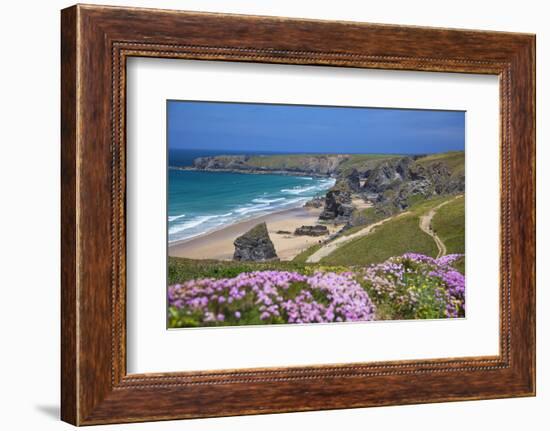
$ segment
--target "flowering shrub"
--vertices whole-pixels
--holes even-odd
[[[300,268],[254,271],[250,267],[206,266],[192,275],[194,279],[168,286],[169,327],[214,326],[289,323],[302,323],[358,321],[398,319],[416,319],[458,317],[464,317],[464,276],[453,267],[463,255],[453,254],[436,259],[420,254],[409,253],[391,258],[380,264],[371,265],[366,268],[354,268],[352,273],[348,267],[307,265]]]
[[[414,319],[456,317],[464,317],[465,283],[464,276],[451,265],[464,255],[458,254],[452,254],[436,259],[420,254],[408,253],[398,257],[393,257],[380,264],[371,265],[365,270],[364,279],[364,284],[371,297],[377,306],[379,318],[404,319]]]
[[[170,286],[168,293],[170,327],[258,324],[263,323],[300,323],[362,321],[374,319],[375,309],[367,293],[355,279],[353,273],[316,272],[311,275],[304,275],[296,272],[280,271],[258,271],[241,273],[237,277],[217,279],[209,278],[193,280]]]

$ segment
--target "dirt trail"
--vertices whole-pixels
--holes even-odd
[[[425,214],[420,217],[419,222],[419,226],[421,230],[427,234],[432,237],[438,249],[437,259],[447,254],[447,250],[445,245],[439,237],[433,230],[431,224],[433,218],[437,211],[438,210],[445,205],[462,196],[463,195],[459,195],[442,203],[431,209]]]
[[[410,213],[408,210],[395,216],[389,217],[367,226],[355,233],[345,236],[341,236],[324,245],[317,251],[307,258],[306,263],[317,263],[323,258],[329,255],[344,244],[359,237],[365,236],[372,232],[373,229],[391,220],[399,218]]]

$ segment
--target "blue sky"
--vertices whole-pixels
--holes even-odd
[[[393,109],[257,104],[208,102],[168,101],[168,141],[170,149],[177,148],[217,150],[316,153],[386,153],[411,154],[443,152],[453,150],[464,150],[465,130],[465,113],[461,111],[411,110]]]

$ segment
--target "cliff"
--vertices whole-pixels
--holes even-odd
[[[328,176],[337,177],[344,172],[351,169],[364,170],[372,168],[381,161],[395,159],[400,156],[386,155],[367,155],[298,154],[289,154],[287,155],[259,155],[255,156],[237,155],[223,155],[207,157],[201,157],[194,160],[193,165],[190,169],[208,171],[223,171],[257,173],[274,173],[294,175]]]
[[[320,217],[323,220],[339,223],[346,223],[350,226],[366,224],[406,209],[418,201],[441,195],[451,195],[464,192],[465,188],[464,159],[464,152],[452,152],[427,156],[399,157],[390,159],[380,160],[376,163],[371,163],[368,167],[352,168],[339,173],[334,187],[327,192],[325,198],[324,209]],[[359,210],[353,203],[354,198],[368,202],[373,206],[366,210]]]
[[[262,155],[257,156],[237,155],[222,155],[195,159],[192,167],[187,169],[206,171],[223,171],[249,173],[272,173],[292,175],[325,176],[336,178],[336,185],[326,193],[322,203],[323,209],[319,220],[350,225],[360,225],[406,209],[414,203],[434,196],[461,193],[465,191],[464,151],[427,155],[409,156],[365,154],[310,154]],[[359,210],[360,206],[353,203],[362,201],[373,207],[366,210]]]

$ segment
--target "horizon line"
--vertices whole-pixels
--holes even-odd
[[[378,152],[326,152],[296,151],[262,151],[240,150],[242,149],[233,150],[194,148],[180,148],[182,147],[171,148],[168,145],[168,150],[200,151],[207,151],[211,152],[220,151],[220,155],[237,152],[246,153],[259,155],[272,153],[277,154],[301,154],[305,155],[310,154],[343,155],[411,155],[434,154],[440,154],[456,152],[465,152],[465,149],[452,150],[433,152],[414,152],[400,153],[386,152],[382,153]]]

